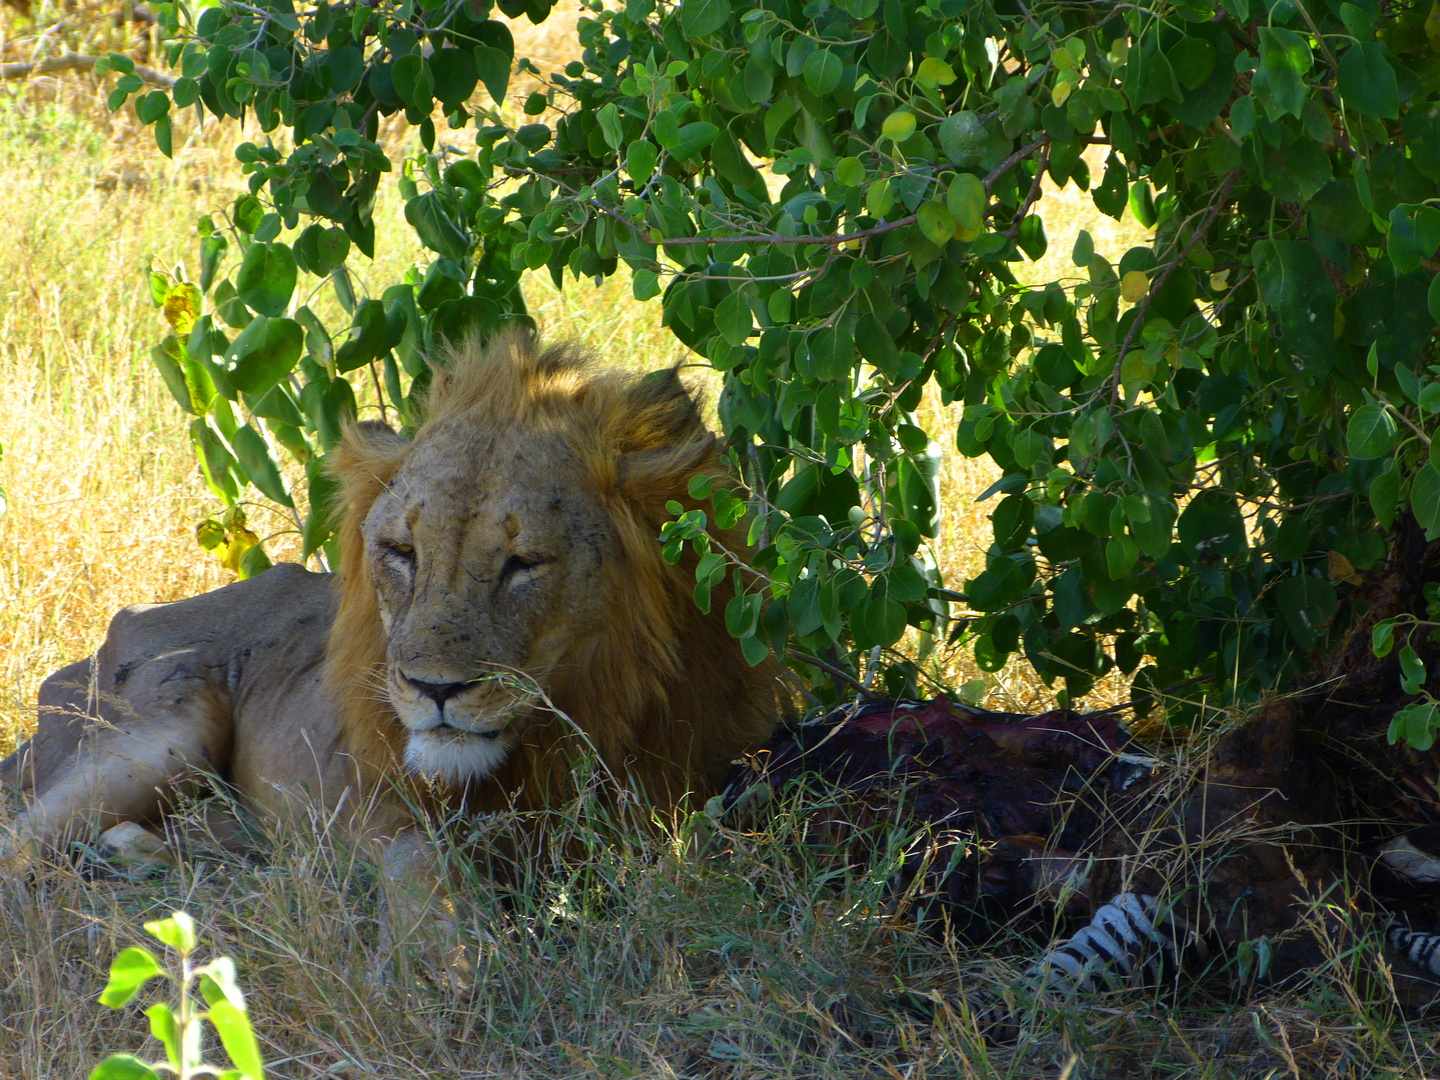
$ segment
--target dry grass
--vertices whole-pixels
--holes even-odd
[[[196,914],[210,943],[236,957],[273,1077],[659,1077],[1418,1076],[1423,1034],[1395,1028],[1341,977],[1316,982],[1299,997],[1234,1008],[1139,994],[1041,1018],[1034,1036],[1014,1048],[986,1049],[970,1019],[942,1006],[933,1022],[917,1023],[895,1007],[901,990],[951,999],[1018,974],[1000,955],[1034,947],[1009,937],[982,951],[939,941],[881,913],[884,898],[863,871],[837,879],[788,841],[784,815],[764,835],[721,835],[663,846],[601,848],[589,862],[537,867],[531,880],[506,893],[476,881],[460,914],[482,948],[478,979],[468,988],[424,978],[407,952],[383,953],[377,942],[378,895],[369,863],[310,834],[275,837],[257,862],[198,845],[174,872],[144,883],[84,874],[68,863],[0,890],[0,1077],[80,1077],[106,1052],[145,1045],[138,1010],[115,1016],[93,1005],[111,956],[141,938],[140,922],[181,906]],[[36,687],[47,673],[94,650],[113,611],[129,603],[171,600],[221,585],[229,576],[192,541],[192,525],[215,505],[198,476],[179,414],[145,355],[162,331],[138,272],[153,258],[166,265],[194,257],[193,220],[234,198],[233,129],[187,130],[175,165],[161,162],[124,116],[108,118],[91,83],[78,81],[26,89],[14,102],[0,98],[0,327],[0,479],[10,503],[0,522],[0,753],[31,730]],[[634,304],[623,276],[601,288],[557,292],[538,278],[527,286],[533,309],[549,333],[572,335],[621,362],[652,369],[682,358],[655,305]],[[980,570],[988,521],[972,494],[993,480],[985,465],[948,456],[943,473],[946,532],[936,556],[952,583]],[[384,261],[361,274],[371,286],[394,280],[414,256],[392,197],[376,211]],[[990,680],[997,707],[1040,708],[1047,692],[1017,667]],[[559,29],[518,49],[548,65],[564,59]],[[1074,230],[1052,230],[1052,258],[1067,259]],[[977,673],[955,654],[940,674],[958,682]],[[1113,255],[1136,234],[1122,229],[1096,238]]]

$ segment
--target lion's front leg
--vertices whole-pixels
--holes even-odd
[[[435,840],[413,825],[400,831],[392,837],[381,841],[380,864],[384,894],[384,912],[381,924],[381,947],[386,963],[401,960],[397,951],[411,947],[417,952],[427,975],[465,984],[473,977],[474,961],[465,946],[452,903],[449,876],[444,864],[444,857]]]
[[[158,821],[162,807],[178,788],[225,763],[233,730],[227,695],[208,678],[208,672],[192,673],[182,664],[158,662],[151,669],[135,673],[125,695],[98,702],[91,696],[89,715],[55,717],[54,738],[37,746],[27,758],[24,748],[17,756],[23,772],[24,806],[0,841],[0,860],[12,861],[28,848],[55,849],[71,838],[95,839],[103,833],[105,844],[130,861],[164,861],[162,852],[133,827]],[[73,698],[77,703],[85,697],[77,691]]]

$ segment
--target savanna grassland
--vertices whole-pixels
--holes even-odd
[[[236,958],[271,1077],[821,1077],[1418,1076],[1436,1038],[1433,1025],[1402,1023],[1380,996],[1356,991],[1374,967],[1374,949],[1337,948],[1332,970],[1290,990],[1235,1005],[1190,994],[1133,993],[1039,1015],[1019,1045],[987,1048],[958,994],[1002,987],[1019,975],[1039,942],[1004,933],[981,950],[925,934],[886,909],[883,842],[875,866],[842,877],[789,840],[783,809],[766,832],[739,835],[700,823],[665,843],[596,847],[588,859],[543,866],[503,896],[480,880],[465,890],[458,914],[476,948],[474,978],[433,978],[405,945],[380,945],[378,891],[369,862],[316,830],[275,835],[243,858],[195,838],[173,872],[145,881],[84,873],[67,863],[0,886],[0,1077],[78,1078],[109,1051],[159,1052],[136,1005],[119,1015],[94,1004],[111,956],[142,938],[141,922],[180,907],[194,914],[209,945]],[[193,541],[194,524],[216,508],[195,467],[180,415],[146,353],[162,331],[141,272],[196,259],[196,218],[222,209],[242,187],[231,149],[246,133],[214,125],[177,131],[174,163],[162,159],[128,113],[107,114],[101,80],[77,75],[0,85],[0,470],[8,507],[0,517],[0,754],[33,729],[36,688],[46,674],[93,651],[118,607],[180,598],[224,584],[232,575]],[[574,336],[616,363],[651,369],[688,360],[652,305],[636,303],[622,274],[600,288],[530,279],[527,297],[545,334]],[[936,555],[951,583],[982,566],[987,508],[973,499],[994,478],[987,465],[948,456],[943,467],[945,534]],[[1063,273],[1076,228],[1091,228],[1100,249],[1116,255],[1141,235],[1133,225],[1098,219],[1074,189],[1047,195],[1052,247],[1035,278]],[[357,267],[362,283],[383,287],[421,256],[388,189],[376,211],[379,261]],[[971,688],[996,708],[1039,710],[1048,690],[1015,666]],[[517,27],[518,52],[548,66],[566,58],[573,13],[542,28]],[[35,36],[40,19],[6,21],[6,60],[54,47]],[[953,687],[980,676],[958,649],[934,657],[930,674]],[[281,557],[298,553],[284,520],[255,509],[251,522]],[[402,126],[384,132],[395,148],[412,145]],[[584,833],[587,809],[577,806],[566,827]],[[1124,694],[1110,682],[1092,700]]]

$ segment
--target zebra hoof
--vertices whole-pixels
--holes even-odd
[[[1391,838],[1378,849],[1372,875],[1372,886],[1377,892],[1394,897],[1434,893],[1440,886],[1440,826],[1433,825],[1411,830]]]

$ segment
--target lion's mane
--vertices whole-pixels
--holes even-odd
[[[598,368],[571,345],[539,347],[530,336],[511,332],[482,348],[472,345],[454,350],[435,374],[422,426],[452,422],[514,432],[514,439],[562,439],[580,457],[613,525],[622,556],[601,569],[611,580],[595,583],[615,598],[603,627],[578,642],[548,686],[549,699],[574,725],[557,718],[529,729],[521,745],[493,774],[462,789],[431,790],[425,801],[477,810],[542,808],[570,794],[570,766],[587,741],[614,774],[639,786],[658,809],[673,807],[684,795],[704,799],[734,758],[766,741],[778,716],[777,666],[768,661],[752,669],[724,625],[723,610],[734,592],[728,580],[713,590],[711,614],[701,614],[693,599],[695,556],[689,550],[677,565],[665,563],[657,537],[671,500],[695,507],[686,485],[698,472],[734,484],[719,457],[718,445],[675,370],[640,377]],[[360,529],[372,507],[403,462],[409,445],[375,424],[351,427],[338,449],[335,473],[342,489],[341,594],[327,649],[327,679],[341,706],[344,746],[376,780],[397,776],[405,732],[383,691],[387,640]],[[743,527],[721,531],[711,534],[730,551],[746,551]]]

